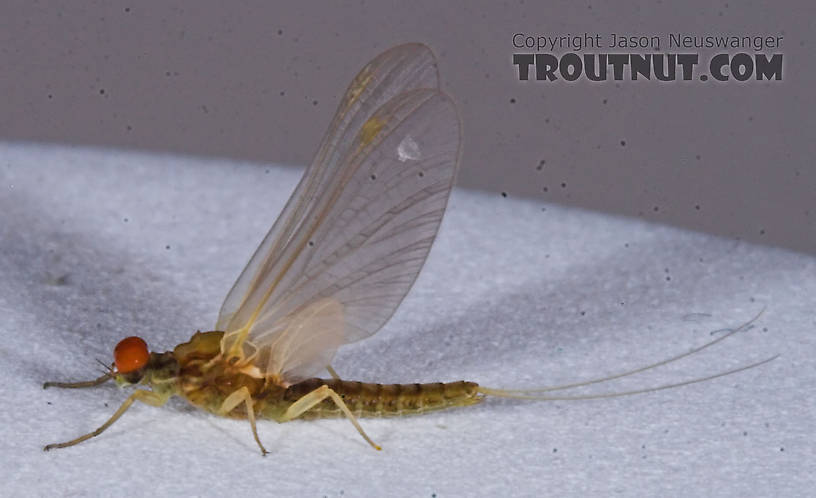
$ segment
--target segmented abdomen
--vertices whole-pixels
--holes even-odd
[[[356,417],[379,417],[418,414],[430,411],[453,407],[470,405],[480,402],[483,398],[477,391],[477,383],[462,381],[446,383],[406,384],[379,384],[340,380],[330,380],[313,378],[303,381],[288,387],[284,394],[284,400],[292,403],[323,385],[327,386],[337,392]],[[298,418],[308,419],[343,416],[341,411],[331,398],[327,398]]]

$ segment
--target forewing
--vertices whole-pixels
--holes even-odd
[[[272,328],[265,331],[265,342],[261,343],[258,353],[253,362],[264,373],[273,373],[280,379],[290,380],[307,378],[313,374],[315,369],[329,364],[334,353],[342,342],[344,325],[342,304],[330,298],[325,298],[311,302],[298,311],[287,316],[275,323]]]
[[[364,338],[376,332],[390,317],[411,286],[423,264],[439,226],[455,176],[460,146],[460,125],[454,103],[436,89],[404,90],[394,93],[396,81],[363,88],[372,92],[365,96],[353,82],[314,164],[310,167],[279,219],[228,296],[218,326],[227,332],[223,350],[255,355],[253,363],[265,373],[292,380],[311,374],[326,366],[339,345]],[[382,67],[402,46],[381,55],[358,75],[372,75],[368,67]],[[247,288],[233,312],[229,305],[237,290]],[[367,97],[379,100],[390,97],[373,111],[369,111]],[[345,118],[348,99],[358,106],[352,118]],[[396,65],[382,78],[383,82],[402,71]],[[251,348],[242,343],[248,337]]]
[[[330,126],[312,163],[305,173],[280,215],[227,295],[221,308],[216,326],[217,330],[237,330],[247,323],[255,310],[256,303],[250,299],[259,294],[261,282],[279,266],[282,255],[296,233],[303,229],[308,220],[306,216],[315,200],[324,196],[342,166],[341,162],[348,153],[348,147],[364,124],[380,107],[397,95],[417,88],[438,88],[437,62],[432,52],[425,45],[413,43],[397,46],[379,55],[365,66],[352,81],[345,93]]]

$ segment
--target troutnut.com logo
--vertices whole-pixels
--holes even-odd
[[[746,36],[720,35],[692,35],[680,33],[671,33],[667,35],[624,35],[613,33],[604,38],[599,34],[591,34],[551,36],[515,33],[512,40],[514,49],[526,49],[533,52],[517,52],[512,55],[518,80],[556,81],[561,80],[570,82],[582,79],[590,81],[626,80],[685,81],[695,80],[706,81],[710,78],[717,81],[769,81],[782,79],[783,53],[767,53],[781,49],[783,36],[754,35]]]

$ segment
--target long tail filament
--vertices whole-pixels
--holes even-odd
[[[684,353],[635,369],[604,377],[561,385],[540,388],[518,389],[499,389],[479,386],[478,392],[487,395],[507,398],[537,400],[575,400],[598,399],[632,395],[657,391],[679,387],[702,382],[733,374],[760,366],[777,358],[778,354],[760,361],[707,376],[692,379],[680,382],[633,390],[608,393],[580,395],[550,396],[543,394],[535,394],[569,389],[607,382],[640,373],[672,363],[700,352],[732,336],[738,332],[748,329],[763,313],[764,309],[750,320],[720,337]]]

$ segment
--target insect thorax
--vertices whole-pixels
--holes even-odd
[[[214,331],[210,332],[198,332],[191,337],[190,341],[179,345],[175,348],[173,354],[179,365],[178,386],[179,394],[198,407],[217,414],[227,396],[245,387],[256,402],[271,394],[267,380],[263,377],[253,376],[241,371],[239,366],[223,359],[221,355],[221,340],[224,332]],[[241,418],[247,416],[243,402],[226,415]]]

